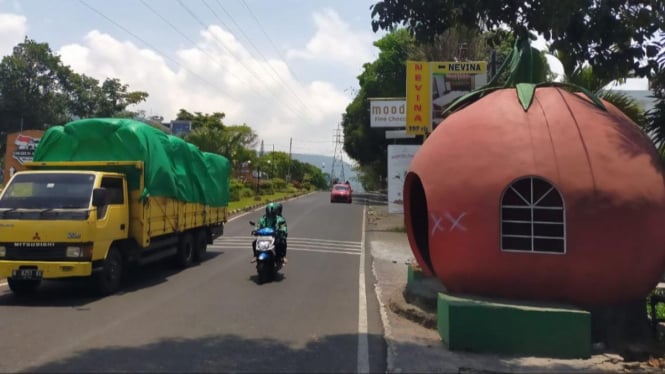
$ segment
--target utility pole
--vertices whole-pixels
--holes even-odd
[[[289,156],[287,169],[286,182],[289,183],[290,183],[291,177],[290,171],[291,167],[292,147],[292,137],[290,138],[289,147]]]
[[[261,171],[260,162],[262,157],[264,153],[264,143],[262,139],[259,154],[259,159],[257,162],[257,180],[256,193],[257,197],[260,196],[260,191]]]

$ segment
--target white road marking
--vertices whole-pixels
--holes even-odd
[[[345,241],[327,240],[310,238],[292,237],[288,237],[287,240],[289,245],[298,243],[310,245],[318,245],[329,246],[337,248],[343,247],[359,249],[362,244],[359,242]],[[251,236],[222,236],[216,240],[215,245],[222,243],[225,244],[227,243],[232,244],[251,243],[255,237]]]
[[[365,245],[366,205],[363,208],[363,219],[361,245],[359,272],[359,307],[358,330],[358,352],[357,373],[369,373],[370,369],[369,362],[368,326],[367,300],[365,278]]]
[[[340,241],[305,238],[288,238],[288,250],[308,252],[360,255],[363,247],[362,242],[356,242]],[[209,248],[223,250],[249,250],[252,240],[255,238],[251,236],[231,236],[229,237],[222,237],[215,241],[215,244],[209,246]]]
[[[288,251],[316,252],[319,253],[342,254],[356,255],[357,256],[361,255],[360,251],[353,251],[337,249],[319,249],[308,247],[299,248],[297,247],[292,247],[289,243]],[[245,245],[241,247],[239,246],[230,246],[212,245],[207,246],[209,249],[226,250],[238,250],[243,251],[247,250],[251,255],[251,249],[249,246]]]

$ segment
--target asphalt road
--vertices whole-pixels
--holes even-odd
[[[38,293],[27,300],[14,297],[5,285],[0,286],[0,372],[97,372],[120,371],[145,372],[355,372],[360,371],[385,372],[385,346],[369,258],[364,251],[364,200],[354,197],[354,204],[330,204],[328,192],[320,192],[284,203],[284,212],[289,228],[289,263],[281,272],[283,276],[272,283],[257,285],[255,268],[249,261],[251,253],[250,220],[259,219],[259,211],[235,217],[227,224],[224,235],[209,247],[208,258],[202,263],[181,271],[175,270],[168,261],[147,266],[129,278],[122,292],[105,298],[96,297],[90,284],[80,281],[44,282]]]

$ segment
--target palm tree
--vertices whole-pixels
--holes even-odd
[[[661,51],[658,58],[656,70],[652,76],[651,84],[651,88],[653,95],[657,100],[654,108],[647,113],[647,122],[645,129],[651,136],[661,155],[661,158],[665,160],[665,34],[663,34],[660,43],[661,47]]]
[[[592,67],[588,66],[575,68],[572,72],[566,72],[565,82],[586,88],[602,99],[614,105],[644,130],[647,124],[647,119],[645,109],[633,98],[624,93],[606,88],[611,82],[610,80],[602,79],[595,74]],[[564,63],[564,71],[566,70]]]

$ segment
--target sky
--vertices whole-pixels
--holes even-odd
[[[145,111],[147,115],[163,116],[164,121],[174,120],[180,108],[201,113],[224,112],[226,125],[248,124],[264,142],[265,151],[289,151],[290,139],[293,153],[333,154],[335,150],[335,134],[346,108],[359,88],[357,78],[362,72],[363,65],[378,58],[378,50],[372,43],[386,34],[372,32],[370,10],[373,1],[361,0],[183,0],[120,0],[112,1],[90,0],[0,0],[0,56],[11,54],[12,48],[26,37],[48,43],[52,51],[76,72],[88,75],[102,81],[108,77],[117,78],[129,85],[129,89],[149,92],[147,101],[128,109]]]
[[[75,71],[99,79],[116,78],[129,85],[129,89],[148,92],[148,101],[128,108],[132,110],[144,110],[147,116],[162,116],[166,122],[174,119],[180,108],[203,113],[224,112],[226,125],[247,124],[255,130],[266,151],[272,150],[297,153],[333,155],[336,149],[334,140],[344,112],[359,88],[357,77],[362,73],[363,65],[377,59],[379,50],[372,44],[386,34],[371,32],[371,6],[374,0],[29,0],[0,0],[0,57],[11,53],[13,47],[27,37],[36,41],[48,43],[53,52]],[[550,58],[553,71],[557,71],[557,60]],[[642,86],[631,81],[628,89]],[[546,47],[541,39],[539,47]]]

